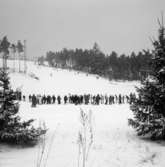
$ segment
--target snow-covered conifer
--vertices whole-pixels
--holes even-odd
[[[146,80],[142,82],[142,87],[137,89],[137,91],[139,95],[136,99],[131,106],[131,110],[133,111],[134,117],[133,119],[129,119],[129,124],[135,128],[139,136],[147,136],[151,138],[152,139],[165,139],[165,28],[163,24],[160,24],[158,39],[154,41],[153,42],[154,49],[152,53],[152,70],[150,78],[153,78],[151,79],[147,78]]]

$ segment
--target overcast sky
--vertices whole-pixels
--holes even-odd
[[[27,39],[27,46],[28,56],[40,56],[45,54],[49,50],[55,51],[64,48],[92,48],[94,42],[98,43],[102,51],[107,54],[114,50],[120,54],[125,53],[127,54],[133,51],[137,52],[143,49],[151,48],[151,43],[148,37],[156,37],[158,28],[157,19],[161,15],[161,11],[165,11],[165,0],[0,0],[0,39],[6,34],[11,42]]]

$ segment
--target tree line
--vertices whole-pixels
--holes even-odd
[[[54,52],[50,51],[46,53],[46,57],[39,57],[38,59],[38,63],[41,64],[46,60],[50,66],[54,67],[67,68],[80,71],[87,72],[91,74],[96,74],[100,76],[105,77],[109,79],[128,80],[138,80],[147,75],[151,69],[150,68],[150,63],[152,54],[149,50],[145,51],[145,50],[137,53],[133,52],[129,55],[125,55],[125,54],[120,55],[113,51],[109,54],[107,55],[102,52],[99,47],[97,43],[95,43],[92,49],[66,49],[66,48],[60,51],[56,52]]]
[[[3,67],[6,66],[7,68],[7,64],[6,60],[8,59],[12,59],[13,61],[13,71],[16,71],[16,65],[15,61],[18,60],[19,64],[18,66],[18,70],[19,72],[23,72],[26,73],[26,60],[25,47],[26,40],[25,39],[22,43],[21,40],[18,40],[17,43],[13,43],[9,42],[7,36],[4,36],[1,41],[1,38],[0,41],[0,58],[4,59],[3,60]],[[21,70],[21,60],[25,61],[24,62],[24,70]],[[3,48],[7,48],[5,52],[5,53],[4,55],[4,51],[2,55],[2,51],[5,49]]]

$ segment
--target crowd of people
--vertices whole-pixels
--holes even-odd
[[[95,95],[87,94],[82,95],[70,94],[62,96],[58,95],[57,96],[53,95],[39,95],[41,94],[34,95],[36,94],[31,95],[31,93],[27,98],[24,94],[22,97],[23,98],[18,100],[29,101],[32,105],[32,107],[35,107],[36,105],[47,104],[72,104],[79,105],[83,104],[87,105],[90,104],[95,105],[106,104],[104,105],[118,104],[131,103],[135,100],[136,96],[134,93],[130,93],[129,95],[120,95],[122,94],[116,95],[103,95],[99,94]]]

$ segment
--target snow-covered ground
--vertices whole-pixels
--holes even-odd
[[[61,167],[78,167],[78,146],[77,142],[78,138],[78,134],[80,127],[80,108],[87,112],[92,111],[93,119],[92,117],[94,140],[86,167],[160,167],[164,167],[165,163],[165,146],[163,142],[158,143],[140,139],[136,135],[133,129],[128,126],[127,119],[133,116],[128,104],[116,105],[102,105],[98,106],[86,105],[76,106],[71,104],[63,105],[41,105],[31,109],[31,105],[27,102],[21,102],[20,109],[20,114],[24,119],[35,118],[36,120],[36,125],[38,125],[39,121],[45,121],[46,125],[49,129],[46,135],[46,150],[42,164],[44,167],[45,160],[48,154],[47,167],[52,167],[56,166]],[[101,78],[97,79],[95,75],[87,75],[83,73],[78,73],[73,71],[69,72],[66,70],[54,69],[47,67],[39,67],[30,62],[28,64],[28,71],[27,75],[15,73],[10,73],[12,86],[15,90],[19,86],[25,95],[34,93],[62,95],[62,94],[75,93],[79,94],[86,93],[90,93],[94,94],[98,93],[105,94],[128,94],[131,92],[136,92],[134,86],[139,86],[139,83],[135,82],[123,82],[109,81]],[[37,158],[39,150],[39,145],[31,148],[22,148],[0,144],[0,167],[37,167]],[[39,78],[39,81],[28,76],[33,73]],[[9,63],[11,67],[14,62],[11,61]]]

